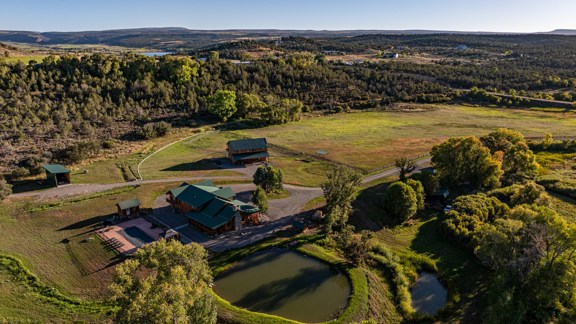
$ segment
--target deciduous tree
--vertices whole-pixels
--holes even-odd
[[[414,216],[418,209],[418,200],[414,191],[410,186],[402,182],[398,181],[389,186],[384,195],[383,204],[385,209],[394,219],[398,223],[402,223]]]
[[[500,163],[492,157],[489,150],[475,137],[467,137],[463,138],[451,138],[441,144],[434,146],[431,152],[433,166],[437,170],[439,178],[447,182],[452,185],[459,185],[469,183],[475,188],[491,189],[499,186],[502,172]]]
[[[333,225],[337,225],[342,229],[347,222],[349,214],[352,209],[352,203],[355,197],[354,195],[361,180],[361,175],[356,171],[344,166],[336,166],[327,172],[327,180],[321,185],[326,201],[326,214],[327,220],[325,225],[325,229],[329,234],[333,229]]]
[[[132,258],[117,266],[115,279],[111,286],[114,301],[121,307],[117,315],[118,321],[122,323],[216,323],[216,311],[212,296],[209,291],[212,280],[210,269],[207,262],[207,254],[203,247],[195,243],[184,245],[176,240],[162,240],[146,245],[135,253]]]
[[[236,104],[236,94],[234,91],[226,90],[217,90],[214,94],[208,97],[208,108],[209,112],[220,118],[224,122],[233,115],[237,111]]]
[[[416,166],[414,160],[404,157],[403,157],[396,160],[395,161],[395,166],[400,169],[400,171],[399,175],[400,181],[405,181],[406,179],[406,175],[411,172],[415,170]]]
[[[253,193],[252,200],[252,202],[258,206],[263,213],[266,213],[268,210],[268,199],[267,195],[265,191],[262,187],[258,186],[256,186],[256,188]]]
[[[258,168],[253,176],[253,183],[258,186],[262,187],[266,193],[276,193],[280,192],[284,189],[283,184],[283,174],[280,169],[276,169],[270,165],[267,165],[258,167]]]

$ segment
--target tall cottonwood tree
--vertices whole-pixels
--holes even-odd
[[[132,259],[127,260],[116,268],[116,276],[110,287],[113,293],[113,300],[121,307],[116,317],[120,323],[216,323],[216,311],[212,295],[209,287],[212,282],[212,276],[207,261],[206,249],[195,243],[184,245],[176,240],[161,240],[147,245],[135,252]]]
[[[458,185],[468,183],[475,188],[482,189],[492,189],[500,186],[500,178],[502,174],[501,166],[500,162],[493,158],[488,148],[483,145],[477,137],[464,137],[462,138],[451,138],[440,144],[433,147],[431,152],[432,160],[432,164],[437,171],[439,178],[452,185]]]
[[[336,166],[327,172],[327,181],[320,185],[324,192],[324,196],[326,200],[326,216],[325,231],[328,233],[332,232],[334,226],[336,225],[340,228],[344,228],[348,220],[349,215],[352,209],[352,203],[355,197],[354,195],[361,180],[361,174],[351,168],[343,166]]]

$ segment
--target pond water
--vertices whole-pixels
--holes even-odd
[[[285,249],[273,249],[253,254],[243,259],[232,268],[216,277],[213,288],[218,295],[235,305],[253,311],[276,315],[290,319],[306,322],[319,322],[328,320],[338,315],[347,305],[351,289],[348,278],[344,273],[336,271],[326,264],[316,259]]]
[[[171,54],[174,54],[170,52],[143,52],[142,55],[150,57],[163,56]]]
[[[434,315],[447,303],[447,290],[438,279],[435,274],[427,272],[422,272],[414,284],[411,291],[412,301],[412,306],[417,312]]]

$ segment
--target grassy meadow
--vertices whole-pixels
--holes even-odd
[[[50,202],[37,202],[30,199],[19,199],[9,198],[0,205],[0,252],[20,259],[29,270],[40,278],[42,282],[57,289],[66,295],[86,301],[105,301],[109,295],[107,288],[112,278],[114,266],[123,259],[114,251],[108,249],[93,231],[99,228],[101,222],[116,212],[115,204],[122,200],[138,197],[142,201],[143,212],[149,212],[155,198],[177,183],[143,185],[136,188],[126,187],[102,193],[75,198],[71,200],[57,200]],[[63,313],[57,307],[47,306],[19,283],[9,280],[8,275],[0,269],[0,318],[20,320],[34,319],[41,322],[49,322],[60,318],[75,319],[69,316],[79,316],[79,320],[89,320],[95,315],[82,313],[76,314]],[[16,300],[10,291],[18,292],[23,291],[21,299]],[[27,312],[23,312],[25,305],[37,305]]]
[[[569,112],[553,112],[498,108],[472,107],[453,105],[436,105],[436,110],[425,112],[353,112],[317,118],[311,118],[290,124],[238,131],[242,135],[248,137],[266,137],[270,143],[311,154],[321,150],[327,151],[326,158],[369,170],[389,164],[399,157],[413,157],[427,153],[432,146],[449,137],[456,136],[482,135],[501,127],[517,129],[529,137],[535,136],[539,137],[549,132],[557,136],[576,136],[576,114]]]
[[[398,157],[414,157],[427,154],[432,147],[449,137],[456,136],[482,135],[501,127],[513,128],[521,131],[528,137],[540,137],[549,132],[557,136],[576,136],[576,114],[567,112],[460,106],[456,105],[436,105],[434,110],[423,112],[355,112],[308,118],[298,122],[262,128],[209,133],[177,143],[151,157],[142,164],[141,173],[145,179],[153,179],[175,177],[235,175],[232,171],[224,171],[207,162],[208,159],[225,157],[226,142],[233,139],[265,137],[273,145],[270,151],[272,164],[282,169],[287,183],[308,186],[317,186],[323,181],[325,172],[331,167],[329,162],[313,158],[321,150],[328,151],[323,157],[329,160],[350,165],[368,171],[392,164]]]

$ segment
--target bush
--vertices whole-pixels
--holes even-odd
[[[138,128],[136,132],[138,136],[144,139],[150,139],[158,137],[164,136],[170,132],[172,128],[171,124],[166,122],[162,121],[157,123],[148,123],[144,125],[140,128]]]
[[[11,194],[12,194],[12,187],[6,180],[1,177],[0,178],[0,201],[4,200],[5,198]]]

